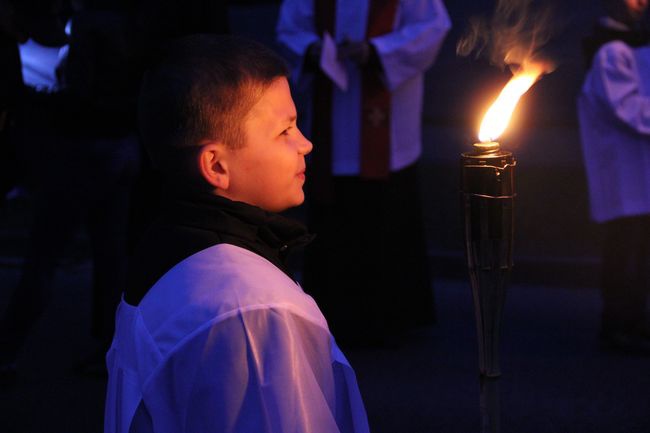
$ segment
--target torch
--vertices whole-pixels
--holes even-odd
[[[502,313],[510,274],[513,264],[514,204],[515,192],[514,171],[517,161],[512,153],[501,149],[497,139],[505,130],[514,109],[522,95],[531,87],[542,73],[537,71],[517,73],[508,83],[484,117],[479,134],[479,143],[474,144],[472,151],[461,154],[461,173],[466,249],[466,254],[474,304],[478,339],[479,367],[481,382],[481,421],[483,433],[497,433],[500,428],[500,413],[497,380],[501,373],[499,365],[499,342]]]

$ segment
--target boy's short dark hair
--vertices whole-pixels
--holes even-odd
[[[228,148],[236,149],[243,146],[245,141],[243,126],[247,114],[259,99],[268,85],[278,77],[288,77],[289,69],[283,59],[262,44],[245,38],[219,35],[199,34],[178,39],[172,43],[158,62],[145,74],[139,98],[139,126],[141,137],[155,167],[168,176],[187,176],[189,156],[206,140],[222,141]]]

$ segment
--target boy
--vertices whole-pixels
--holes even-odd
[[[296,127],[296,111],[288,88],[286,64],[276,55],[257,43],[232,37],[196,35],[175,42],[161,62],[146,75],[140,97],[140,123],[142,138],[155,165],[164,173],[172,186],[169,203],[160,219],[150,228],[132,262],[127,291],[118,310],[115,337],[107,358],[109,374],[105,420],[105,433],[122,432],[368,432],[367,421],[354,373],[336,345],[316,304],[286,273],[283,261],[292,247],[310,239],[303,227],[274,213],[304,202],[305,156],[313,148]]]

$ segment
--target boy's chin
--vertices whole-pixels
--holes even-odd
[[[299,206],[303,204],[305,199],[303,194],[301,197],[291,202],[283,204],[279,204],[272,206],[262,206],[263,209],[269,212],[280,213]]]

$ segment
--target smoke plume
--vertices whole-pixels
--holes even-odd
[[[548,2],[544,2],[529,0],[497,0],[497,4],[493,14],[490,18],[482,17],[474,17],[470,19],[467,32],[460,40],[457,45],[457,54],[461,56],[467,56],[473,53],[475,57],[485,57],[493,64],[500,67],[509,66],[514,74],[530,68],[540,70],[544,73],[551,73],[555,67],[554,63],[543,55],[543,48],[549,41],[554,33],[555,25],[553,18],[553,11]]]

